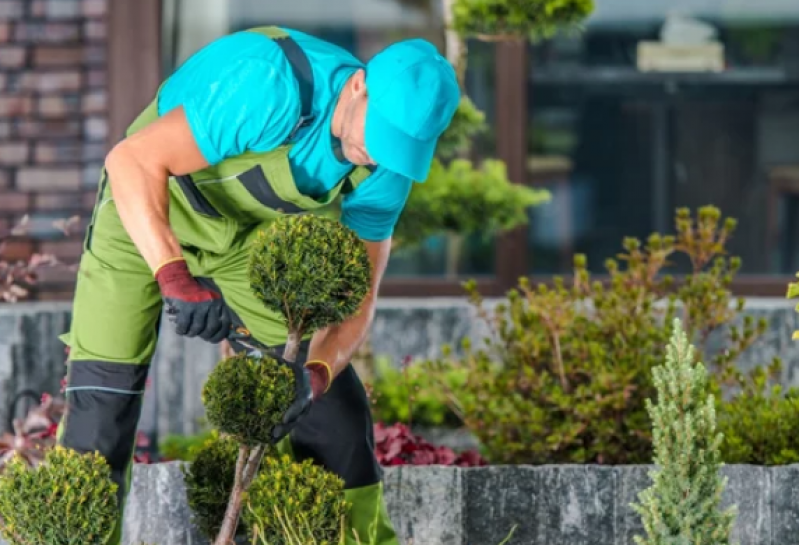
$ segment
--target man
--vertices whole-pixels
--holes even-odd
[[[364,65],[339,47],[294,30],[264,27],[227,35],[200,49],[161,85],[156,97],[107,156],[93,216],[87,232],[76,290],[71,331],[63,337],[69,346],[68,411],[59,433],[61,444],[80,451],[99,450],[109,462],[123,502],[128,491],[134,438],[163,303],[178,334],[218,343],[237,327],[247,328],[255,340],[281,351],[287,334],[278,316],[264,309],[250,292],[246,269],[248,245],[258,230],[280,215],[319,210],[343,194],[341,220],[364,240],[373,268],[373,284],[360,314],[342,324],[317,333],[303,346],[297,374],[299,387],[310,384],[274,434],[299,459],[310,458],[342,477],[352,509],[347,524],[348,544],[356,531],[362,544],[398,544],[383,501],[380,469],[373,452],[372,423],[364,388],[348,362],[370,327],[378,287],[389,256],[392,232],[414,181],[425,181],[439,136],[450,123],[460,98],[453,67],[427,42],[415,38],[389,46]],[[108,543],[120,543],[119,526]]]

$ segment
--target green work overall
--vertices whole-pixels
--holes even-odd
[[[163,303],[153,275],[120,221],[105,172],[103,172],[93,215],[87,231],[78,276],[71,329],[63,338],[70,348],[67,388],[68,410],[59,430],[60,443],[81,452],[98,451],[108,460],[118,489],[121,509],[129,491],[134,443],[149,366],[156,346]],[[298,193],[287,158],[293,140],[312,120],[313,79],[308,59],[294,40],[274,27],[251,29],[277,41],[287,58],[298,82],[303,112],[292,135],[280,148],[267,153],[246,153],[195,173],[169,178],[169,221],[181,245],[191,273],[201,282],[221,294],[234,319],[263,344],[279,347],[285,343],[287,332],[278,316],[265,308],[252,294],[247,280],[247,251],[257,232],[282,215],[320,211],[342,193],[355,190],[370,172],[359,166],[318,200]],[[364,387],[350,364],[279,447],[299,460],[310,458],[344,479],[347,498],[353,506],[348,518],[346,544],[356,544],[355,533],[363,545],[399,545],[383,501],[382,472],[374,454],[374,442],[370,409]],[[129,127],[130,135],[158,118],[157,97]],[[107,544],[116,545],[121,541],[121,518]],[[308,358],[306,338],[300,359]]]

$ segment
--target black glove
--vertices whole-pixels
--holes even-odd
[[[287,362],[281,358],[276,358],[280,362],[291,367],[294,373],[295,383],[295,400],[284,414],[281,424],[276,425],[272,432],[273,440],[275,444],[288,435],[300,419],[307,414],[313,404],[330,386],[332,379],[330,367],[325,363],[317,360],[308,362],[304,365]]]
[[[223,300],[219,294],[204,287],[191,275],[185,261],[181,259],[165,264],[156,271],[155,277],[166,305],[170,321],[176,325],[176,331],[179,335],[191,337],[198,336],[209,342],[218,343],[227,337],[230,332],[231,318]]]

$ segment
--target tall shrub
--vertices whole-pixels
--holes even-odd
[[[726,339],[725,349],[709,359],[714,369],[713,392],[719,392],[723,384],[741,380],[733,362],[765,329],[768,323],[745,317],[742,326],[733,325],[744,305],[742,298],[733,306],[730,286],[741,260],[726,255],[725,244],[735,229],[735,220],[723,219],[717,207],[702,207],[694,219],[687,208],[676,211],[676,235],[652,235],[645,244],[631,237],[624,241],[624,253],[606,262],[608,281],[593,280],[583,256],[576,255],[574,273],[569,282],[559,276],[551,284],[532,285],[524,278],[495,309],[487,308],[473,282],[466,285],[470,300],[493,334],[480,347],[465,339],[462,356],[450,354],[426,365],[434,378],[453,368],[466,370],[467,380],[458,390],[448,388],[445,380],[439,380],[441,395],[479,439],[492,463],[644,463],[651,458],[651,428],[644,401],[656,393],[650,370],[660,362],[660,350],[668,341],[667,324],[680,314],[690,337],[702,345],[714,331]],[[679,256],[689,263],[689,273],[678,283],[663,270]]]
[[[653,423],[653,431],[656,471],[651,472],[652,486],[639,494],[640,502],[632,507],[641,516],[647,537],[635,536],[637,545],[663,545],[673,543],[704,545],[729,545],[736,509],[720,510],[721,497],[727,480],[718,474],[722,466],[720,447],[722,436],[716,429],[715,397],[711,394],[706,370],[702,362],[695,362],[695,351],[682,327],[680,320],[675,318],[672,336],[667,349],[665,364],[652,370],[657,391],[657,405],[647,399],[646,406]]]
[[[358,312],[370,288],[371,267],[365,247],[354,232],[332,219],[314,215],[286,217],[272,223],[267,231],[259,233],[250,253],[249,276],[254,296],[268,308],[280,314],[287,325],[288,334],[282,357],[289,363],[295,363],[301,340],[313,332],[342,322]],[[296,397],[294,371],[268,355],[254,352],[226,358],[209,375],[202,393],[208,421],[223,434],[233,438],[240,444],[230,496],[215,544],[228,545],[237,532],[246,493],[257,475],[264,456],[272,441],[271,432]],[[282,506],[288,517],[301,515],[301,511]],[[259,482],[264,486],[269,486],[273,476],[268,475]],[[300,475],[315,479],[313,474],[300,471]]]

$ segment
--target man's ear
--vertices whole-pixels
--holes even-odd
[[[359,69],[352,77],[351,82],[352,92],[356,95],[365,93],[366,86],[365,81],[365,72],[363,69]]]

